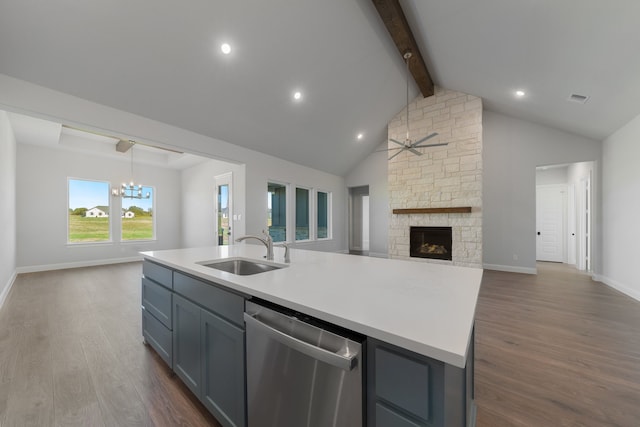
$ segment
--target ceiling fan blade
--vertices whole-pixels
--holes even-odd
[[[402,149],[389,158],[388,160],[392,160],[393,158],[397,156],[404,151],[405,151],[406,148]]]
[[[408,148],[407,150],[415,154],[415,155],[419,155],[420,156],[424,154],[418,151],[413,148]]]
[[[401,150],[407,148],[405,147],[396,147],[394,148],[384,149],[373,151],[376,152],[386,152],[394,150]]]
[[[428,140],[438,135],[437,131],[417,141],[412,144],[412,147],[416,147],[417,146],[423,142]]]
[[[414,145],[413,148],[420,148],[431,147],[442,146],[446,146],[449,144],[447,143],[433,143],[435,144],[417,145],[419,146]]]
[[[406,146],[406,144],[390,138],[389,141],[393,142],[404,147]]]

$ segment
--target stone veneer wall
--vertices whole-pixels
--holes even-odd
[[[438,132],[439,136],[432,138],[427,143],[449,142],[448,146],[419,149],[424,155],[418,156],[406,151],[389,161],[388,177],[390,208],[389,235],[389,257],[394,258],[477,267],[482,267],[482,100],[472,95],[436,87],[434,96],[424,98],[420,95],[409,106],[410,139],[414,141],[433,132]],[[409,257],[409,226],[451,226],[453,234],[453,261],[446,261]],[[472,206],[472,214],[424,214],[394,215],[392,209],[404,208],[458,207]],[[406,137],[406,110],[402,110],[388,125],[388,137],[402,142]],[[390,142],[389,149],[398,146]]]

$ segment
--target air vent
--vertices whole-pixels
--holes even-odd
[[[577,103],[584,104],[589,100],[589,96],[582,95],[578,94],[571,94],[568,99],[568,101],[574,102]]]

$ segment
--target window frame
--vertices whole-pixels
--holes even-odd
[[[285,206],[284,210],[285,218],[285,227],[284,240],[273,240],[274,243],[291,243],[292,223],[292,205],[291,201],[292,199],[291,184],[276,180],[268,179],[266,184],[267,188],[267,200],[265,220],[268,235],[271,235],[268,223],[269,219],[269,185],[277,185],[285,188]],[[272,205],[271,219],[272,223],[271,227],[273,227],[273,207]]]
[[[313,207],[313,203],[312,203],[314,192],[312,188],[301,186],[296,185],[295,190],[293,208],[294,213],[293,222],[293,242],[297,243],[310,242],[315,240],[315,236],[313,224],[314,222]],[[298,190],[302,190],[307,191],[307,223],[308,238],[297,240],[298,217]]]
[[[113,244],[113,229],[112,212],[113,208],[111,200],[112,188],[111,182],[106,180],[71,177],[67,176],[67,198],[66,209],[67,213],[66,224],[66,244],[71,246],[84,245],[98,245]],[[71,181],[77,181],[94,182],[107,184],[107,201],[109,209],[107,213],[108,223],[107,230],[108,228],[108,237],[106,240],[88,241],[71,241],[70,236],[71,227],[70,220],[71,215],[70,212],[70,202],[71,198],[70,191],[70,187]]]
[[[333,195],[331,191],[320,189],[315,189],[314,194],[314,236],[316,241],[324,241],[333,239],[333,230],[332,199]],[[319,219],[318,210],[318,193],[323,193],[327,195],[326,211],[327,223],[327,237],[318,237],[318,217]]]
[[[147,188],[151,188],[152,207],[151,205],[152,213],[152,237],[148,239],[130,239],[125,240],[123,237],[123,221],[124,217],[122,215],[124,208],[122,202],[124,198],[117,196],[120,200],[120,210],[121,214],[120,219],[120,242],[124,244],[132,243],[147,242],[157,241],[156,213],[156,200],[157,194],[156,187],[152,185],[147,185],[141,184],[143,189],[143,194],[145,194],[144,189]]]

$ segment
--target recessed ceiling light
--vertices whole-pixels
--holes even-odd
[[[227,43],[223,43],[221,46],[221,50],[224,55],[229,54],[231,51],[231,46]]]
[[[364,134],[362,133],[358,133],[356,138],[359,140],[362,140],[364,138]]]
[[[524,97],[526,93],[525,92],[521,90],[517,90],[515,93],[516,96],[519,97]]]
[[[299,91],[295,91],[293,95],[294,100],[298,101],[302,99],[302,93]]]

